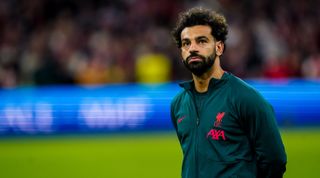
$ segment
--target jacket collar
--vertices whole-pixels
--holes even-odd
[[[212,89],[213,88],[217,85],[221,83],[222,83],[228,79],[231,74],[227,72],[223,72],[225,73],[222,75],[221,79],[219,79],[211,78],[209,84],[208,90]],[[188,80],[190,81],[186,81],[179,83],[179,86],[185,89],[186,90],[190,90],[195,88],[194,85],[194,80]]]

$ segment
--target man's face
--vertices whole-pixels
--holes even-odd
[[[183,62],[188,69],[196,76],[200,76],[209,70],[212,66],[215,60],[216,55],[215,48],[215,41],[211,33],[211,27],[204,25],[195,25],[197,26],[188,27],[184,28],[181,33],[181,53],[183,58]]]

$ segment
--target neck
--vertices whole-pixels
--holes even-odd
[[[210,83],[211,78],[220,79],[222,78],[224,72],[220,65],[220,61],[219,57],[217,57],[213,65],[209,71],[200,76],[195,76],[197,75],[192,74],[195,85],[195,87],[196,91],[200,93],[204,93],[204,92],[208,91],[209,81]]]

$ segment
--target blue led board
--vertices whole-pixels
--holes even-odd
[[[29,87],[10,89],[4,89],[0,90],[0,134],[44,134],[70,132],[124,132],[131,131],[172,130],[170,118],[170,103],[172,98],[181,90],[177,83],[169,83],[160,85],[149,85],[127,84],[96,86],[87,87],[71,86]],[[273,106],[275,110],[278,124],[281,126],[309,126],[320,125],[320,81],[282,80],[273,81],[267,80],[248,80],[248,82],[262,94]]]

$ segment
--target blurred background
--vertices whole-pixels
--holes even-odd
[[[83,0],[36,0],[32,1],[24,0],[0,0],[0,86],[4,88],[31,85],[64,84],[97,84],[132,82],[160,82],[173,81],[191,78],[180,61],[180,55],[172,41],[170,34],[180,11],[198,5],[214,9],[226,15],[230,28],[227,43],[227,49],[222,61],[225,69],[242,78],[316,78],[320,76],[319,51],[320,46],[319,1],[304,0],[280,1],[273,0],[243,1],[219,0],[221,1],[207,0],[203,1],[185,0],[174,1],[168,0],[157,1],[139,0],[120,0],[116,1],[100,0],[87,1]]]
[[[284,177],[317,177],[316,171],[320,160],[320,75],[320,0],[258,0],[254,1],[210,0],[163,0],[159,1],[137,0],[31,0],[0,0],[0,177],[108,177],[112,178],[133,177],[141,178],[145,177],[164,178],[180,176],[182,153],[171,124],[169,110],[171,98],[180,91],[177,82],[191,79],[191,75],[182,64],[180,54],[171,37],[170,33],[176,22],[179,12],[195,6],[201,6],[213,9],[225,15],[229,24],[229,33],[226,43],[227,48],[222,58],[222,64],[224,69],[245,80],[262,93],[274,107],[288,155],[288,170]]]

